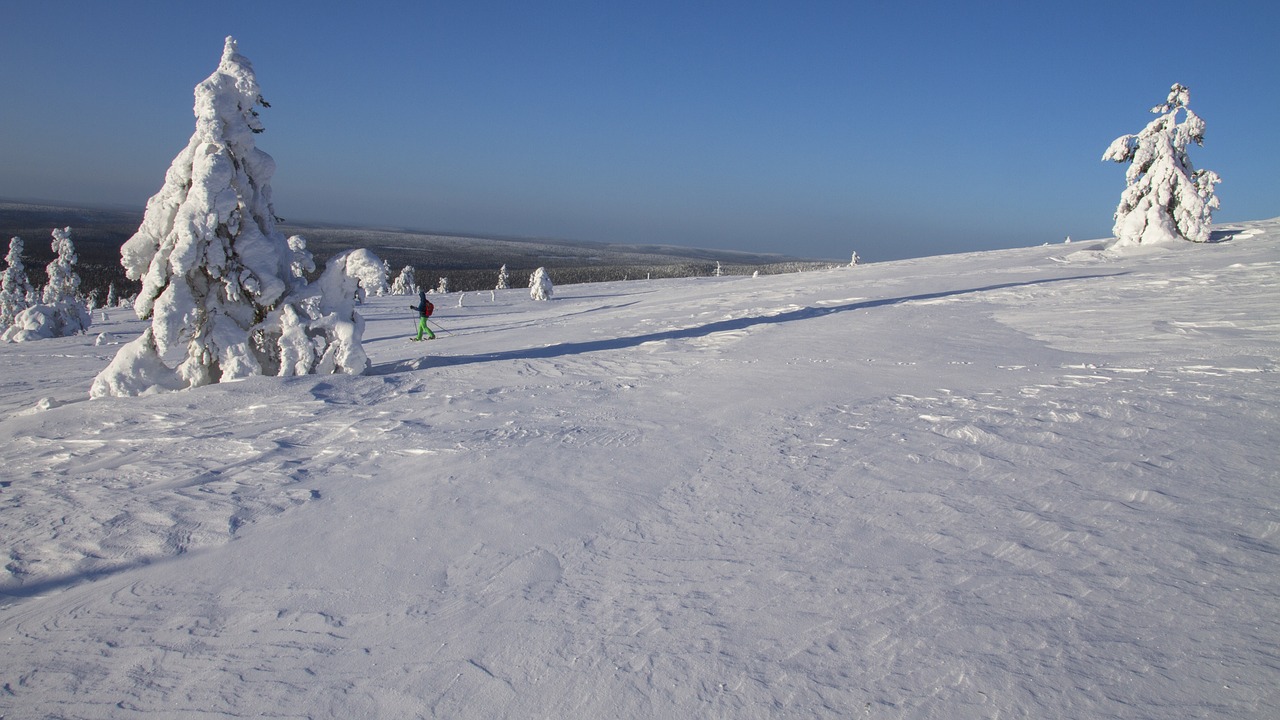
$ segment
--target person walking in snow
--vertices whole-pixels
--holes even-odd
[[[424,332],[427,336],[427,339],[435,339],[435,335],[428,325],[428,319],[434,311],[434,305],[427,299],[425,291],[420,291],[419,295],[420,301],[418,307],[413,307],[418,313],[418,332],[416,337],[411,339],[414,341],[422,341]]]

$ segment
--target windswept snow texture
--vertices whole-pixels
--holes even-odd
[[[1280,220],[1217,228],[1216,241],[1110,254],[1097,242],[927,258],[802,274],[560,286],[554,302],[533,302],[524,288],[470,296],[464,309],[438,301],[439,341],[409,343],[415,320],[402,297],[373,298],[364,307],[369,374],[258,378],[178,392],[88,401],[89,383],[115,352],[89,335],[0,346],[0,532],[7,558],[0,584],[0,717],[670,718],[1280,718]],[[144,325],[113,310],[95,323],[123,343]]]

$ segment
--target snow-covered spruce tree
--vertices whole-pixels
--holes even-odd
[[[393,295],[403,295],[416,296],[419,291],[415,278],[415,269],[410,265],[406,265],[395,279],[391,285],[390,292]]]
[[[384,283],[382,287],[373,290],[373,294],[377,296],[383,296],[393,294],[389,284]],[[382,276],[385,278],[391,278],[391,269],[389,261],[384,259],[382,262]]]
[[[280,352],[278,376],[336,373],[361,374],[369,367],[369,361],[361,343],[365,321],[355,309],[371,291],[386,294],[387,285],[383,262],[367,248],[342,252],[327,261],[324,271],[315,283],[294,293],[269,319],[268,325],[280,328],[276,344]]]
[[[381,277],[381,261],[372,272],[362,267],[354,275],[348,255],[336,256],[313,289],[302,275],[315,267],[302,239],[288,240],[277,229],[269,182],[276,168],[272,157],[255,146],[254,136],[264,130],[256,108],[267,107],[251,65],[228,36],[218,70],[194,88],[196,128],[186,148],[173,160],[160,191],[148,201],[142,225],[120,251],[127,276],[143,283],[133,306],[139,317],[151,323],[137,339],[121,348],[112,363],[95,378],[90,396],[133,395],[156,390],[187,388],[259,375],[335,372],[360,373],[368,367],[360,345],[363,324],[346,315],[359,293],[348,286]],[[309,351],[296,358],[299,337],[305,337]],[[330,299],[328,292],[348,293]]]
[[[30,300],[35,293],[28,278],[21,257],[25,246],[20,237],[12,237],[6,259],[6,268],[0,280],[0,332],[7,330],[12,324],[17,315],[31,304]]]
[[[539,301],[547,301],[551,299],[554,291],[552,282],[549,275],[544,267],[540,267],[531,275],[529,284],[531,299]]]
[[[509,276],[507,267],[505,264],[500,267],[497,283],[494,290],[503,290],[509,288]]]
[[[260,323],[295,285],[292,250],[276,227],[269,182],[275,168],[273,158],[255,147],[254,135],[263,131],[256,107],[266,107],[249,60],[238,53],[234,39],[228,36],[218,70],[194,88],[196,127],[187,147],[172,162],[161,190],[149,200],[141,227],[122,248],[122,263],[129,278],[142,281],[142,290],[134,304],[138,317],[152,323],[139,339],[119,352],[115,363],[144,345],[151,355],[179,357],[174,377],[158,384],[168,387],[192,387],[264,373],[274,364],[271,345]]]
[[[362,267],[358,274],[360,291],[357,303],[363,303],[366,296],[370,295],[380,297],[390,295],[389,263],[378,258],[370,251],[367,256],[376,259],[379,264],[376,273]]]
[[[1209,241],[1212,212],[1220,206],[1213,187],[1221,181],[1215,171],[1194,170],[1186,151],[1191,141],[1202,146],[1205,127],[1204,121],[1188,108],[1189,90],[1180,84],[1174,84],[1165,103],[1150,109],[1159,116],[1136,135],[1124,135],[1113,141],[1101,158],[1119,163],[1130,162],[1126,175],[1127,186],[1116,210],[1113,232],[1118,239],[1116,247],[1184,240],[1203,242]],[[1183,122],[1178,122],[1179,110],[1184,114]]]
[[[79,296],[80,279],[74,268],[77,259],[70,237],[70,227],[54,230],[52,248],[56,258],[46,266],[48,282],[40,294],[40,301],[18,312],[2,337],[5,341],[27,341],[39,339],[70,336],[86,331],[91,326],[91,316],[85,300]]]
[[[75,265],[78,259],[71,241],[71,227],[52,230],[52,249],[56,258],[46,266],[47,283],[42,292],[42,303],[52,305],[76,298],[79,294],[81,280],[75,269]]]
[[[448,293],[449,281],[447,277],[440,277],[438,283],[435,293],[444,294]]]
[[[287,242],[292,258],[290,265],[292,275],[295,279],[295,284],[306,284],[306,275],[315,271],[315,264],[313,256],[307,249],[307,243],[304,237],[296,234],[287,238]]]
[[[859,265],[861,261],[860,256],[854,251],[851,256],[851,260],[849,264],[850,267],[854,267]]]

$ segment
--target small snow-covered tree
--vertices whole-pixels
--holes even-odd
[[[387,286],[383,263],[368,249],[357,249],[344,252],[330,259],[316,283],[295,293],[273,318],[282,330],[277,340],[281,360],[276,374],[283,376],[304,374],[363,373],[370,365],[361,343],[365,322],[355,308],[371,292],[382,291],[385,295]]]
[[[91,315],[84,299],[79,296],[80,279],[74,268],[77,259],[70,237],[70,227],[61,229],[54,229],[52,247],[55,257],[46,267],[48,282],[40,294],[40,301],[29,306],[17,313],[3,335],[5,341],[27,341],[46,338],[71,336],[85,331],[91,326]]]
[[[715,277],[719,277],[723,276],[723,270],[721,262],[717,260],[715,269],[713,273]]]
[[[365,371],[368,362],[360,346],[363,323],[352,309],[366,290],[386,289],[381,261],[368,251],[341,254],[330,260],[316,285],[310,286],[303,275],[315,266],[302,238],[287,239],[277,229],[269,182],[276,168],[272,157],[255,146],[254,136],[264,130],[256,108],[266,106],[250,62],[239,53],[234,38],[227,37],[218,70],[194,88],[196,127],[187,147],[172,162],[161,190],[148,201],[142,225],[120,251],[127,276],[143,283],[134,305],[138,317],[151,323],[136,340],[124,346],[94,381],[90,396],[133,395],[156,390],[179,389],[261,375]]]
[[[46,266],[47,283],[43,290],[42,299],[43,304],[52,305],[76,298],[79,294],[81,280],[75,269],[75,265],[78,259],[71,241],[71,227],[60,228],[52,230],[52,249],[56,257]]]
[[[410,265],[406,265],[395,279],[391,285],[390,292],[393,295],[403,295],[416,296],[419,291],[415,278],[415,269]]]
[[[554,289],[552,282],[548,273],[544,267],[538,267],[531,276],[529,284],[531,299],[539,301],[546,301],[552,298]]]
[[[1160,115],[1137,134],[1120,136],[1111,143],[1101,159],[1130,164],[1126,173],[1127,186],[1116,210],[1113,232],[1118,239],[1116,247],[1181,240],[1208,242],[1213,211],[1220,206],[1213,187],[1222,181],[1214,171],[1194,170],[1187,153],[1189,143],[1203,144],[1205,124],[1188,106],[1189,90],[1180,84],[1174,84],[1165,103],[1152,108],[1151,112]],[[1177,122],[1180,110],[1184,115],[1182,122]]]
[[[504,263],[499,270],[497,283],[495,287],[495,290],[509,289],[509,276],[507,267]]]
[[[447,277],[439,277],[438,285],[435,292],[441,294],[448,293],[449,281]]]
[[[12,237],[6,259],[6,268],[0,281],[0,332],[7,330],[19,313],[30,306],[34,291],[28,278],[21,257],[25,246],[20,237]]]
[[[287,238],[287,242],[291,255],[290,269],[297,285],[299,280],[305,285],[307,274],[314,272],[316,268],[313,255],[307,250],[307,243],[304,237],[299,235],[294,235]]]
[[[377,296],[381,296],[394,294],[389,284],[384,284],[382,288],[374,289],[374,294]],[[384,278],[392,278],[389,260],[384,259],[382,262],[382,274]]]
[[[850,267],[854,267],[860,264],[861,259],[857,252],[853,252],[851,256],[851,261],[849,264]]]
[[[358,301],[363,303],[365,298],[369,295],[380,297],[390,295],[390,287],[389,266],[387,262],[379,259],[370,251],[369,256],[377,260],[379,266],[376,273],[366,268],[361,268],[359,276],[361,293]]]
[[[88,329],[91,324],[91,316],[84,303],[76,297],[66,301],[52,305],[43,303],[34,304],[17,313],[12,323],[0,338],[6,342],[20,342],[75,335]]]

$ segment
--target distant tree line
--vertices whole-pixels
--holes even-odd
[[[546,253],[537,253],[538,243],[495,243],[483,239],[437,238],[433,244],[419,248],[410,244],[419,238],[370,230],[375,242],[361,242],[361,231],[350,229],[327,231],[286,225],[289,232],[302,231],[318,266],[353,246],[370,248],[393,270],[392,279],[406,266],[414,267],[413,276],[418,288],[435,289],[441,277],[448,278],[451,292],[487,291],[495,288],[500,266],[507,264],[511,286],[525,288],[534,269],[545,266],[556,285],[627,280],[714,276],[716,267],[715,251],[703,251],[709,258],[670,262],[645,262],[643,253],[619,252],[603,245],[590,251],[596,262],[546,246]],[[83,292],[105,298],[112,285],[119,297],[131,297],[139,293],[142,283],[127,278],[121,262],[120,248],[137,232],[142,216],[133,212],[48,207],[16,210],[0,208],[0,238],[19,236],[27,239],[48,237],[50,227],[73,226]],[[822,269],[831,265],[816,261],[792,260],[772,263],[721,262],[721,275],[778,274]],[[34,287],[46,285],[45,267],[54,257],[48,244],[43,242],[29,242],[25,252],[27,273]],[[320,272],[311,270],[308,280],[315,280]]]
[[[556,266],[551,264],[525,267],[508,265],[510,287],[521,288],[528,287],[528,279],[538,267],[545,267],[555,285],[636,280],[716,276],[715,262],[692,262],[687,263],[644,265],[617,264],[577,266]],[[448,267],[414,264],[414,276],[419,287],[436,288],[439,278],[446,277],[450,291],[457,292],[487,291],[496,288],[498,280],[498,267],[483,269]],[[810,271],[831,268],[833,263],[804,261],[758,265],[736,264],[721,264],[721,275],[767,275]]]
[[[508,265],[511,287],[527,287],[528,279],[537,267],[545,266],[556,285],[633,280],[715,276],[717,264],[713,261],[660,264],[615,264],[573,265],[574,260],[566,260],[570,264],[559,266],[550,261],[526,265]],[[77,269],[82,281],[82,291],[87,295],[96,291],[99,297],[105,298],[111,285],[122,298],[137,295],[142,283],[127,278],[120,260],[120,248],[136,229],[121,230],[76,226]],[[397,272],[406,265],[413,265],[416,284],[424,288],[437,288],[439,278],[448,277],[450,291],[461,292],[487,291],[496,287],[500,262],[478,268],[473,261],[462,267],[436,253],[415,252],[407,248],[394,252],[380,251],[379,255]],[[721,263],[722,275],[778,274],[809,271],[831,267],[831,263],[811,261],[791,261],[767,264],[747,264]],[[54,257],[48,243],[29,243],[25,251],[26,273],[34,287],[42,287],[46,284],[45,267]],[[2,235],[30,238],[48,236],[49,228],[30,228],[15,226],[4,228]],[[315,259],[320,266],[329,258],[325,252],[315,252]]]

